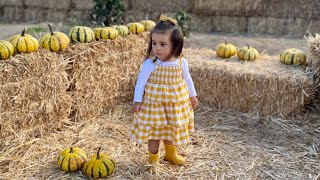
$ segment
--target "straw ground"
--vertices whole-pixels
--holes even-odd
[[[196,131],[192,136],[192,142],[188,145],[180,148],[181,154],[186,156],[188,162],[183,166],[172,166],[161,159],[161,165],[157,167],[159,174],[152,176],[148,173],[146,144],[136,145],[131,141],[128,132],[132,123],[131,104],[123,104],[97,118],[68,125],[63,130],[52,133],[42,138],[37,138],[27,141],[7,141],[5,146],[1,148],[0,169],[2,178],[7,179],[39,178],[44,179],[87,179],[81,172],[73,173],[65,173],[58,169],[57,162],[58,153],[66,147],[77,146],[86,150],[89,155],[93,155],[98,147],[102,147],[104,152],[111,154],[116,160],[116,170],[109,178],[114,179],[159,179],[277,179],[318,179],[320,175],[320,161],[319,157],[320,143],[320,121],[317,114],[308,114],[289,119],[254,116],[250,114],[227,111],[219,111],[202,106],[196,110]],[[163,158],[163,148],[161,148],[161,155]]]

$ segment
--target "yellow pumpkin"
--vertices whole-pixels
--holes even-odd
[[[254,48],[253,48],[248,45],[246,46],[248,47],[244,47],[239,50],[237,54],[238,58],[241,60],[252,61],[258,58],[259,55],[258,51]]]
[[[291,49],[285,49],[285,50],[281,52],[280,57],[280,62],[289,65],[300,65],[305,64],[306,60],[306,56],[303,51],[293,48],[289,48]]]
[[[144,20],[139,22],[144,26],[144,30],[146,31],[150,31],[155,27],[156,23],[154,21],[150,20]]]
[[[103,39],[110,39],[112,40],[116,38],[117,36],[118,38],[118,32],[115,28],[111,27],[106,27],[102,28],[97,28],[93,29],[93,30],[96,40]]]
[[[22,35],[15,35],[10,38],[10,42],[14,48],[14,51],[17,53],[30,53],[35,51],[38,50],[39,44],[38,40],[32,36],[28,34],[25,34],[25,32],[26,28],[24,28],[21,34]]]
[[[77,147],[71,147],[62,151],[59,156],[58,160],[58,164],[61,169],[62,170],[68,172],[73,172],[81,169],[87,159],[87,156],[85,151]]]
[[[51,51],[55,52],[64,50],[68,45],[69,45],[70,41],[69,37],[65,34],[61,32],[53,32],[51,27],[50,24],[48,24],[50,32],[50,33],[45,34],[40,40],[40,45],[44,48]]]
[[[11,43],[7,41],[3,40],[0,40],[0,60],[4,60],[9,58],[13,55],[14,51],[14,49]]]
[[[92,156],[91,159],[84,164],[83,170],[86,175],[93,178],[100,178],[105,177],[113,173],[113,172],[115,168],[115,163],[113,159],[108,155],[106,154],[100,153],[101,148],[100,147],[97,153],[97,154]]]
[[[94,34],[94,32],[89,27],[83,26],[76,26],[72,28],[69,33],[69,36],[72,42],[76,42],[85,43],[93,41],[95,37]]]
[[[129,27],[128,27],[130,32],[133,34],[141,34],[144,30],[144,26],[140,23],[136,22],[134,23],[130,23]]]
[[[127,26],[121,25],[117,26],[112,26],[117,29],[115,30],[117,30],[119,35],[122,36],[127,36],[129,34],[129,30]]]
[[[216,48],[216,52],[217,56],[224,58],[229,58],[234,55],[235,55],[236,51],[236,47],[232,44],[228,43],[225,39],[225,43],[219,44]]]

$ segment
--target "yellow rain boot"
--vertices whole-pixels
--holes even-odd
[[[164,143],[165,151],[165,155],[164,159],[170,162],[175,165],[181,165],[185,163],[185,159],[182,156],[178,155],[177,151],[177,147],[173,145],[165,144]]]
[[[159,161],[159,151],[155,154],[153,154],[153,153],[149,151],[149,163],[152,164],[157,164]]]
[[[149,151],[149,164],[153,165],[157,165],[159,161],[159,149],[158,152],[155,154],[153,154],[153,153]],[[155,166],[151,166],[149,170],[150,174],[157,174],[157,172]]]

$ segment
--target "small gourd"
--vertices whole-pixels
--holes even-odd
[[[289,48],[282,51],[280,55],[280,62],[289,65],[301,65],[305,64],[306,60],[306,56],[303,51],[302,51],[298,49],[293,48]]]
[[[97,154],[92,156],[91,155],[91,159],[87,161],[84,165],[83,170],[86,175],[92,178],[102,178],[112,174],[115,168],[115,163],[113,159],[109,155],[102,153],[100,153],[101,148],[99,148]]]
[[[235,56],[236,51],[236,47],[232,44],[228,43],[226,39],[225,42],[226,43],[219,44],[216,48],[216,53],[218,57],[225,58],[229,58],[233,56],[234,54]]]
[[[130,23],[129,27],[128,27],[130,32],[133,34],[141,34],[144,30],[144,26],[140,23],[136,22],[134,23]]]
[[[91,28],[84,26],[75,26],[70,30],[69,35],[69,36],[72,42],[88,43],[89,42],[93,41],[95,38],[94,33]]]
[[[4,60],[9,58],[13,55],[14,51],[14,49],[11,43],[7,41],[3,40],[0,40],[0,60]]]
[[[239,50],[237,54],[238,58],[241,60],[252,61],[258,58],[259,54],[257,50],[256,49],[249,46],[249,44],[247,44],[247,47],[244,47],[240,49]]]
[[[24,28],[21,34],[22,35],[15,35],[10,38],[10,42],[14,48],[14,52],[17,53],[30,53],[35,51],[38,50],[39,46],[39,43],[37,39],[32,36],[28,34],[25,34],[26,28]]]
[[[62,151],[59,156],[58,161],[58,165],[61,169],[62,170],[68,172],[72,172],[80,170],[83,166],[86,160],[87,160],[87,156],[85,151],[77,147],[71,147]]]
[[[150,31],[155,27],[156,23],[154,21],[150,20],[143,20],[139,22],[144,26],[144,31]]]
[[[129,30],[127,26],[121,25],[116,26],[118,25],[116,25],[111,27],[117,28],[115,29],[117,30],[119,35],[122,36],[127,36],[129,34]]]
[[[112,40],[118,37],[118,31],[113,27],[104,27],[102,28],[97,28],[93,29],[93,30],[96,40],[103,39],[110,39]]]
[[[45,34],[40,40],[40,45],[44,48],[51,51],[55,52],[64,50],[68,45],[69,45],[70,41],[69,37],[65,34],[61,32],[53,32],[51,27],[49,23],[48,25],[50,32],[50,33]]]

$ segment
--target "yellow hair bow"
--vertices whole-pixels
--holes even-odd
[[[177,25],[177,20],[173,18],[165,16],[164,14],[161,14],[159,18],[160,21],[168,21],[176,25]]]

